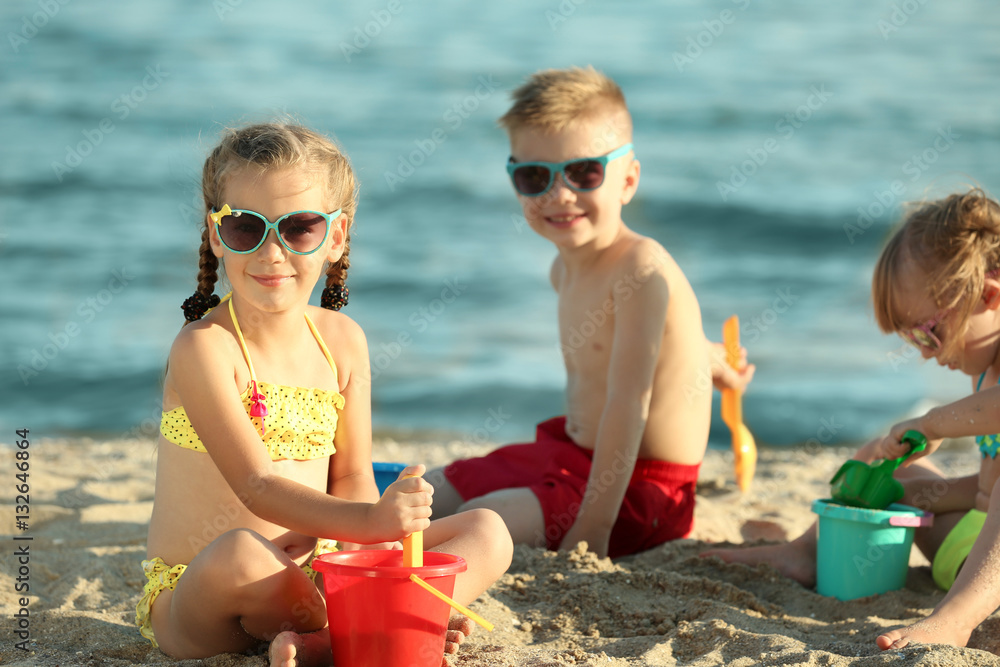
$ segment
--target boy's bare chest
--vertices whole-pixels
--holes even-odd
[[[583,279],[565,283],[560,290],[558,314],[561,346],[568,369],[596,366],[606,369],[614,334],[616,304],[613,292],[607,282],[593,279]]]

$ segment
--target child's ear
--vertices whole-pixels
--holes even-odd
[[[223,246],[218,235],[218,227],[211,219],[210,214],[206,213],[206,222],[209,232],[209,240],[210,246],[215,257],[221,259],[224,253]]]
[[[330,244],[327,259],[331,264],[337,262],[343,255],[346,242],[348,225],[347,215],[342,213],[331,221],[330,230]]]
[[[625,181],[622,197],[622,205],[628,204],[636,193],[639,181],[641,168],[638,159],[633,159],[629,165],[626,172]]]
[[[983,296],[983,302],[987,309],[994,310],[1000,309],[1000,282],[992,278],[988,278],[984,281]]]

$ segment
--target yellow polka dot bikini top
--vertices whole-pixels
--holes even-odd
[[[261,433],[261,437],[273,461],[289,459],[308,460],[330,456],[335,452],[334,440],[339,412],[345,406],[345,399],[338,391],[295,387],[257,382],[253,365],[230,299],[229,309],[239,342],[249,368],[251,381],[241,397],[248,416]],[[165,439],[181,447],[202,452],[207,451],[193,427],[183,407],[179,407],[163,412],[160,429]],[[307,313],[305,320],[337,378],[337,369],[329,351]]]

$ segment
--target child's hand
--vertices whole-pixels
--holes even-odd
[[[713,385],[719,390],[730,389],[743,392],[752,380],[755,370],[755,366],[747,363],[747,352],[745,347],[740,347],[739,371],[728,365],[725,344],[712,342],[710,351]]]
[[[429,527],[430,522],[433,487],[420,476],[426,471],[423,465],[406,467],[400,474],[399,478],[387,488],[378,502],[371,506],[369,526],[372,533],[373,542],[396,541],[416,531],[423,531]]]
[[[559,551],[567,551],[575,549],[578,543],[582,541],[587,543],[588,551],[595,553],[598,557],[602,558],[607,557],[608,553],[610,536],[610,531],[593,528],[589,529],[582,526],[577,522],[567,531],[559,547]]]
[[[877,460],[885,458],[881,453],[881,448],[884,438],[882,437],[877,437],[859,448],[851,458],[851,460],[861,461],[869,464]]]
[[[910,454],[910,444],[901,442],[903,437],[907,431],[914,430],[923,434],[927,440],[927,446],[924,450],[914,453],[906,458],[900,467],[907,467],[915,461],[936,451],[940,445],[943,439],[930,431],[925,416],[906,420],[895,425],[891,428],[889,434],[878,444],[878,458],[894,459]]]

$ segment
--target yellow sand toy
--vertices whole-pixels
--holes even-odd
[[[722,389],[721,414],[723,420],[731,430],[734,455],[736,480],[741,491],[745,492],[749,489],[755,472],[757,453],[754,438],[743,422],[742,411],[742,392],[734,389]],[[739,320],[735,314],[723,324],[723,343],[726,349],[727,362],[733,369],[740,370]]]
[[[489,631],[493,631],[494,625],[477,614],[436,589],[415,574],[410,574],[409,579],[425,590],[446,603],[460,613],[466,616]],[[402,566],[406,568],[418,568],[423,567],[423,536],[422,531],[417,531],[402,538],[403,554]],[[406,475],[403,479],[413,477],[416,475]]]

